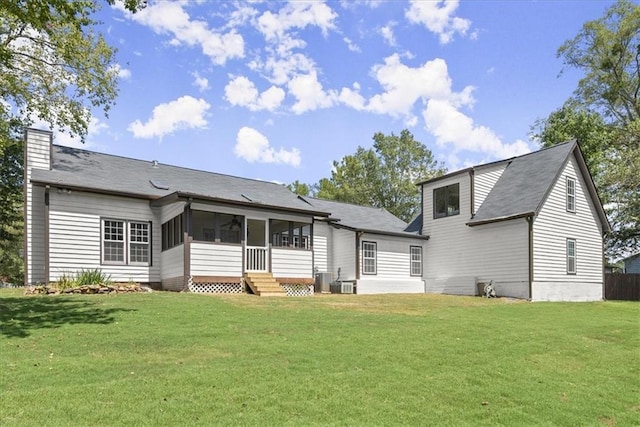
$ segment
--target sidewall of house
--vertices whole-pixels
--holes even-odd
[[[356,241],[355,232],[349,230],[334,228],[332,231],[332,241],[330,247],[332,248],[331,255],[331,261],[333,280],[356,280]]]
[[[407,293],[425,293],[424,281],[421,276],[411,276],[410,267],[410,246],[422,246],[423,264],[424,269],[424,240],[405,238],[364,233],[360,239],[359,258],[360,278],[357,282],[357,294]],[[362,241],[376,242],[376,274],[364,274],[363,270]]]
[[[327,273],[332,272],[331,259],[329,252],[332,238],[332,234],[333,228],[323,222],[315,222],[313,230],[314,234],[313,239],[314,261],[314,270],[320,273]]]
[[[464,295],[475,295],[477,291],[476,283],[492,281],[498,295],[517,298],[529,298],[529,230],[527,221],[523,218],[470,227],[466,225],[471,216],[470,177],[466,174],[461,174],[424,186],[424,220],[423,233],[430,237],[426,244],[424,274],[427,292]],[[444,186],[460,183],[460,214],[443,218],[433,219],[433,190]]]
[[[134,281],[143,283],[160,282],[161,240],[161,225],[158,212],[150,207],[148,201],[122,197],[88,193],[79,191],[61,192],[54,188],[50,192],[49,231],[49,248],[50,280],[56,281],[64,274],[72,274],[82,269],[99,269],[104,273],[110,275],[113,281],[122,282]],[[130,221],[151,222],[151,251],[152,261],[150,266],[130,265],[117,265],[103,264],[101,260],[102,230],[102,219],[112,219]]]
[[[533,267],[532,299],[540,301],[590,301],[602,299],[603,281],[602,229],[596,209],[589,195],[586,185],[573,153],[533,223]],[[576,213],[566,211],[566,182],[568,176],[576,179]],[[567,239],[576,239],[576,274],[567,274],[566,243]]]
[[[474,175],[474,206],[473,213],[477,212],[491,190],[502,175],[506,167],[507,163],[499,163],[501,164],[477,168]]]

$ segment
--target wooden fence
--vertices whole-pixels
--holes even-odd
[[[640,274],[607,273],[605,276],[605,300],[619,300],[640,301]]]

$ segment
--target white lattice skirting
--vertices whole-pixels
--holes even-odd
[[[314,285],[298,284],[281,284],[281,286],[285,291],[287,296],[314,296]]]
[[[190,282],[188,287],[190,292],[197,293],[206,293],[229,294],[240,294],[244,292],[242,283],[192,283]]]

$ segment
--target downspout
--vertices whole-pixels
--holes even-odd
[[[526,217],[528,225],[528,244],[529,280],[528,289],[529,287],[529,300],[532,301],[532,287],[534,277],[533,260],[533,215]]]
[[[470,169],[469,171],[470,181],[470,212],[471,218],[473,218],[475,214],[475,209],[474,205],[475,201],[475,196],[474,192],[475,182],[474,169]]]
[[[360,280],[360,250],[359,252],[360,244],[360,240],[363,233],[364,232],[358,231],[356,231],[355,236],[355,260],[356,280]]]
[[[44,202],[45,206],[44,217],[44,266],[44,277],[45,285],[49,285],[50,275],[50,223],[49,219],[50,205],[50,188],[48,185],[45,187]]]
[[[28,200],[27,196],[29,183],[28,176],[28,157],[27,153],[28,149],[28,142],[27,133],[25,130],[23,142],[23,222],[24,226],[23,245],[23,254],[24,276],[23,282],[25,286],[31,285],[28,282],[29,272],[28,274],[29,267],[28,244],[28,240],[30,225],[27,220],[28,216]]]

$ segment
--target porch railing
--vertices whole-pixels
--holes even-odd
[[[268,249],[263,247],[252,247],[246,246],[246,271],[267,271],[267,253]]]

